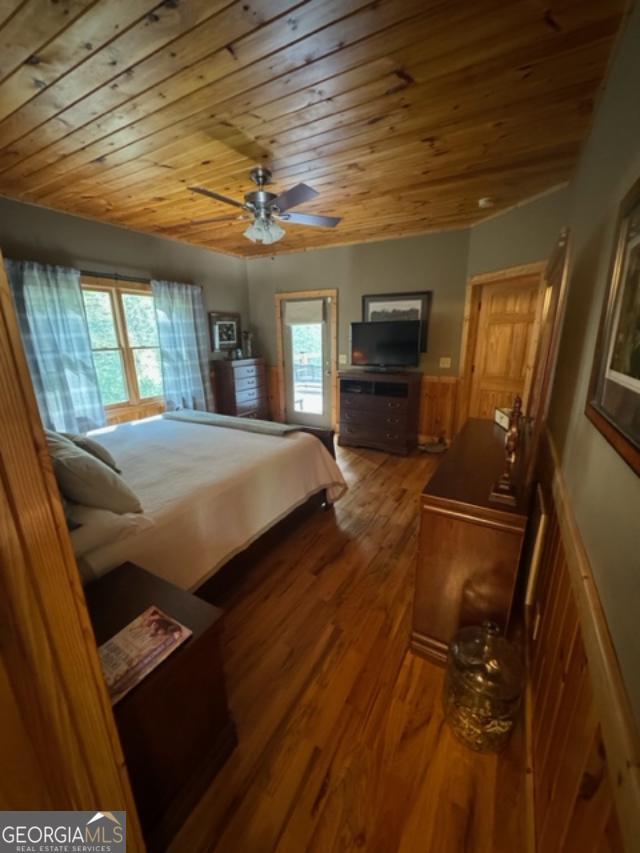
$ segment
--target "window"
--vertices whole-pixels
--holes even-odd
[[[153,297],[149,286],[117,281],[93,279],[83,281],[83,295],[95,365],[104,404],[108,410],[137,406],[155,401],[163,394],[161,366]]]

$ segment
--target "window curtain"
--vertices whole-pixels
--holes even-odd
[[[168,411],[183,408],[206,410],[213,410],[213,404],[208,373],[209,365],[209,348],[205,312],[201,287],[164,281],[151,281],[156,315],[163,377],[165,404]]]
[[[94,363],[80,282],[80,273],[76,270],[27,262],[6,261],[6,267],[24,347],[41,416],[46,427],[53,430],[83,433],[104,425],[106,421]]]

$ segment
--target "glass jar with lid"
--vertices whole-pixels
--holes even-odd
[[[523,685],[523,670],[520,653],[517,646],[503,637],[496,623],[486,622],[481,626],[466,627],[460,630],[450,642],[443,698],[446,720],[458,738],[471,749],[482,752],[498,752],[505,746],[517,717]]]

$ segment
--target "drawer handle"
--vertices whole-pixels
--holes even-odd
[[[394,402],[388,402],[388,404],[387,404],[389,408],[400,408],[400,403]]]
[[[396,433],[395,435],[393,434],[387,433],[386,436],[387,439],[394,440],[398,439],[399,437]]]
[[[386,421],[387,423],[394,424],[398,424],[400,419],[398,418],[387,418]]]

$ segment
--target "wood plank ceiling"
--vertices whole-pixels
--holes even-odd
[[[306,0],[69,0],[0,0],[0,194],[243,256],[293,251],[464,226],[487,216],[477,199],[492,196],[497,211],[570,179],[626,4],[625,0]],[[189,192],[186,186],[198,184],[239,199],[252,188],[247,173],[259,161],[273,169],[276,192],[304,180],[321,193],[298,210],[343,217],[335,230],[286,225],[286,238],[270,248],[252,244],[242,236],[243,222],[197,222],[231,213],[234,209]]]

